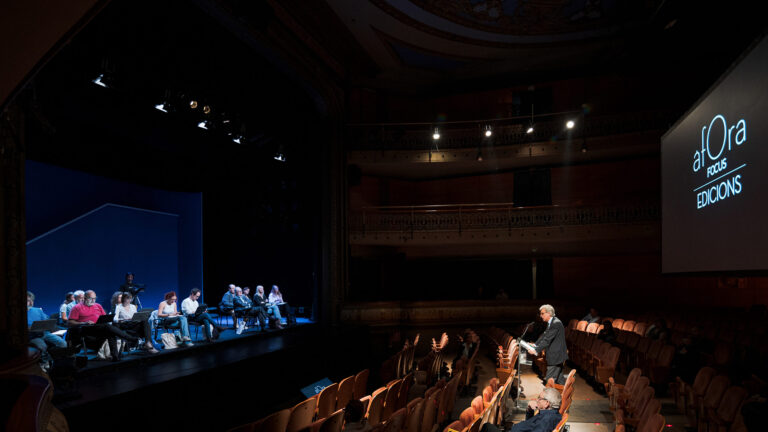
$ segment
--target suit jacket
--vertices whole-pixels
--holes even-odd
[[[558,411],[553,409],[548,409],[542,410],[538,414],[531,417],[527,414],[525,421],[513,425],[509,432],[550,432],[555,429],[555,428],[562,418]]]
[[[549,326],[539,338],[536,342],[536,350],[537,354],[541,354],[542,350],[546,350],[546,356],[547,364],[551,366],[561,364],[568,359],[564,325],[557,317],[553,317]]]
[[[254,305],[265,307],[267,302],[267,300],[262,296],[257,293],[255,295],[254,293],[253,301]]]

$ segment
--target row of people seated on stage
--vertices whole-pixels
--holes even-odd
[[[223,296],[219,306],[220,313],[232,315],[233,322],[239,333],[243,331],[244,325],[243,317],[252,316],[257,318],[263,332],[267,330],[267,321],[271,316],[279,330],[283,328],[281,323],[282,317],[281,310],[286,316],[288,324],[292,324],[295,320],[292,308],[285,302],[277,285],[273,285],[269,297],[265,296],[263,285],[258,285],[252,299],[248,287],[242,288],[230,283],[228,291]]]

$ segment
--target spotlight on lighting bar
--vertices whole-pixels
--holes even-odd
[[[575,125],[575,122],[572,120],[568,120],[566,124],[566,127],[569,129],[573,129]]]
[[[154,106],[155,108],[156,109],[165,113],[168,113],[170,109],[170,105],[168,102],[164,102]]]
[[[534,132],[534,128],[532,124],[531,127],[530,125],[526,131],[527,134],[530,134]]]
[[[491,137],[492,135],[492,129],[490,125],[487,125],[484,133],[485,137]]]
[[[235,135],[232,139],[233,142],[237,144],[241,144],[243,139],[243,136],[241,135]]]
[[[432,136],[433,140],[439,140],[440,138],[439,128],[435,128]]]
[[[205,120],[204,120],[200,122],[199,122],[197,126],[202,129],[203,129],[207,130],[210,124],[209,121]]]
[[[108,88],[108,85],[106,84],[104,74],[102,73],[103,74],[99,74],[97,78],[93,79],[92,82],[97,85],[106,88]]]
[[[285,162],[287,160],[282,152],[278,152],[274,157],[274,159],[281,162]]]

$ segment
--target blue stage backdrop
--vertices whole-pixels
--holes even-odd
[[[36,304],[49,314],[56,312],[67,291],[94,289],[103,307],[108,308],[111,295],[123,283],[125,271],[135,272],[137,282],[146,284],[147,290],[139,295],[144,307],[157,307],[165,292],[175,289],[181,301],[192,287],[203,288],[202,253],[202,211],[201,194],[158,190],[35,162],[29,160],[26,165],[27,285],[36,296]]]

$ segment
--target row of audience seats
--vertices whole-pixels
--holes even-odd
[[[610,398],[610,408],[614,411],[615,425],[615,432],[635,431],[640,432],[661,432],[665,426],[665,418],[660,414],[661,404],[655,397],[655,390],[650,384],[649,378],[642,375],[642,369],[634,368],[629,375],[624,385],[619,384],[611,377],[606,387]]]
[[[670,373],[676,350],[675,346],[667,343],[663,339],[653,340],[644,336],[647,325],[630,320],[617,319],[615,329],[616,339],[608,343],[598,338],[603,325],[583,321],[571,320],[565,333],[571,361],[597,383],[607,386],[609,377],[615,374],[616,369],[626,371],[639,367],[657,389],[665,388],[671,378]]]
[[[427,384],[433,384],[438,380],[443,362],[443,357],[444,351],[449,342],[448,334],[443,332],[438,342],[433,337],[431,344],[431,348],[427,355],[417,362],[417,369],[426,372],[426,380]]]
[[[746,428],[741,413],[741,405],[747,401],[750,395],[748,390],[741,386],[732,386],[730,378],[725,375],[719,375],[713,367],[704,367],[699,370],[693,382],[689,383],[678,377],[675,383],[671,385],[674,399],[678,409],[688,417],[689,424],[697,426],[699,432],[745,432]]]
[[[365,395],[370,371],[366,369],[357,374],[344,379],[339,383],[334,383],[323,389],[320,393],[301,402],[289,409],[281,410],[254,422],[231,429],[230,432],[297,432],[306,430],[313,432],[340,432],[343,421],[343,409],[352,398],[362,399]]]
[[[411,370],[413,363],[416,347],[418,346],[420,339],[420,334],[417,334],[412,344],[407,338],[402,349],[392,356],[383,362],[381,369],[381,374],[382,382],[387,382],[393,379],[402,378],[406,376]]]
[[[515,338],[510,334],[504,330],[496,327],[492,327],[485,333],[493,346],[497,347],[496,352],[496,371],[497,379],[502,382],[506,382],[509,377],[514,378],[516,373],[517,363],[519,352],[519,347]]]

